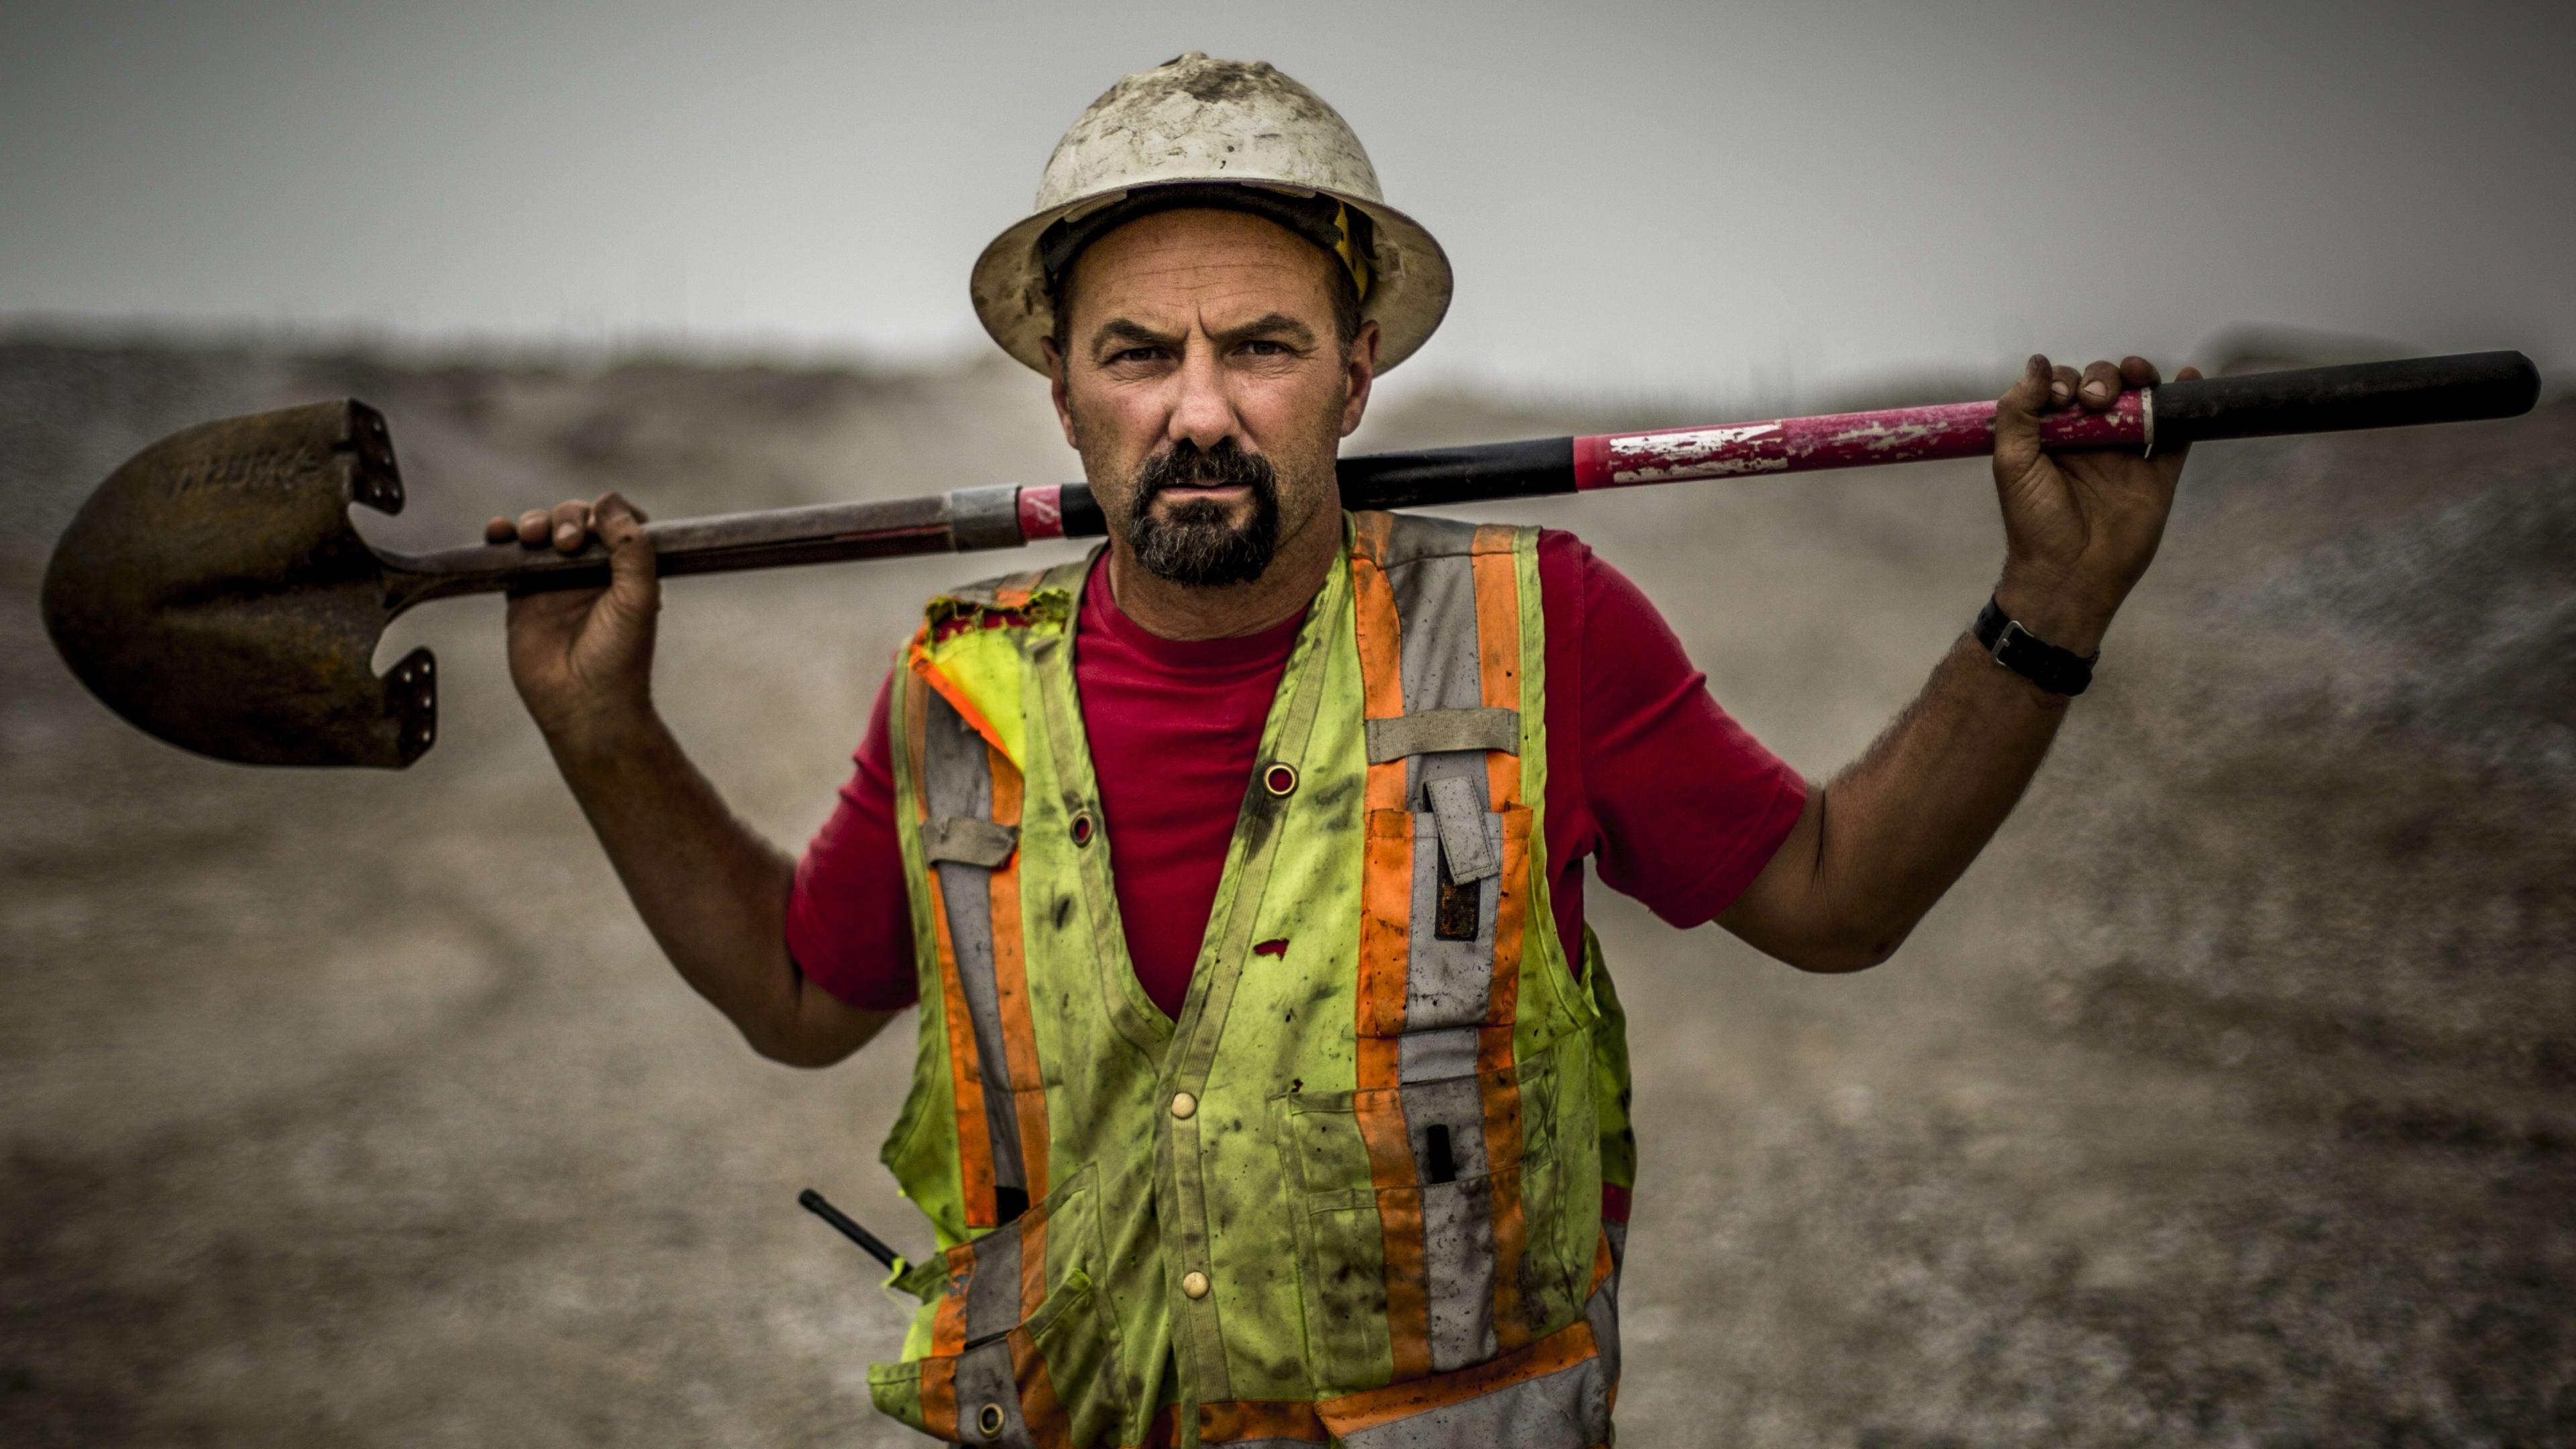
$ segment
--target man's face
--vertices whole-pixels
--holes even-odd
[[[1124,224],[1088,247],[1077,260],[1064,302],[1070,312],[1063,355],[1048,343],[1057,410],[1112,531],[1149,571],[1182,584],[1217,587],[1258,579],[1282,545],[1319,526],[1338,527],[1337,445],[1360,421],[1373,371],[1377,328],[1371,321],[1346,351],[1335,328],[1332,257],[1269,220],[1223,210],[1175,210]]]

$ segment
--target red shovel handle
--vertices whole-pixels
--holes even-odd
[[[2194,440],[2321,432],[2508,416],[2527,411],[2537,399],[2538,374],[2520,353],[2499,352],[2265,373],[2170,383],[2122,394],[2107,412],[2062,411],[2042,419],[2043,445],[2051,450],[2121,447],[2174,447]],[[1978,402],[1573,439],[1574,486],[1583,490],[1685,480],[1980,456],[1992,452],[1995,403]]]

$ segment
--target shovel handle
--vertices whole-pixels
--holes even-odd
[[[1017,515],[1019,487],[1003,485],[905,499],[811,506],[646,524],[645,533],[655,543],[658,575],[668,577],[1013,545],[1024,542]],[[608,550],[594,538],[572,554],[528,548],[514,541],[470,546],[417,555],[382,553],[389,615],[434,599],[489,592],[528,593],[599,587],[609,582]]]
[[[2052,451],[2110,448],[2171,449],[2196,441],[2496,418],[2527,412],[2536,402],[2540,378],[2528,358],[2517,352],[2491,352],[2179,381],[2121,393],[2107,411],[2062,410],[2041,418],[2042,446]],[[1573,439],[1576,491],[1674,481],[1981,456],[1992,453],[1995,403],[1978,402]]]
[[[1557,438],[1349,457],[1337,464],[1343,504],[1353,510],[1441,506],[1651,484],[1982,456],[1992,452],[1996,403],[1983,401],[1629,433]],[[2106,411],[2063,410],[2041,419],[2043,446],[2053,451],[2109,448],[2170,449],[2196,441],[2498,418],[2528,412],[2538,397],[2539,377],[2528,357],[2505,351],[2281,371],[2168,383],[2122,393]],[[1086,484],[963,488],[904,500],[826,505],[650,524],[661,575],[674,576],[845,560],[1012,547],[1049,539],[1102,537],[1106,521]],[[595,541],[571,555],[529,550],[513,542],[410,556],[385,554],[387,603],[393,613],[430,599],[470,593],[599,587],[607,581],[607,551]]]

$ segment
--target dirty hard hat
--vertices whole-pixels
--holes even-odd
[[[1002,349],[1033,369],[1046,370],[1040,342],[1054,330],[1050,280],[1100,234],[1137,216],[1181,206],[1218,206],[1267,217],[1335,254],[1359,287],[1361,316],[1379,323],[1378,370],[1390,369],[1420,347],[1438,325],[1449,304],[1453,279],[1445,253],[1427,231],[1383,201],[1372,164],[1345,120],[1321,98],[1266,63],[1216,60],[1194,50],[1151,70],[1127,76],[1089,106],[1059,142],[1045,169],[1031,214],[987,245],[972,271],[972,298],[980,320]]]

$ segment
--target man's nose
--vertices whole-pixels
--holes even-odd
[[[1169,430],[1171,441],[1187,440],[1205,452],[1237,433],[1236,418],[1213,347],[1195,344],[1186,351],[1175,381],[1177,389]]]

